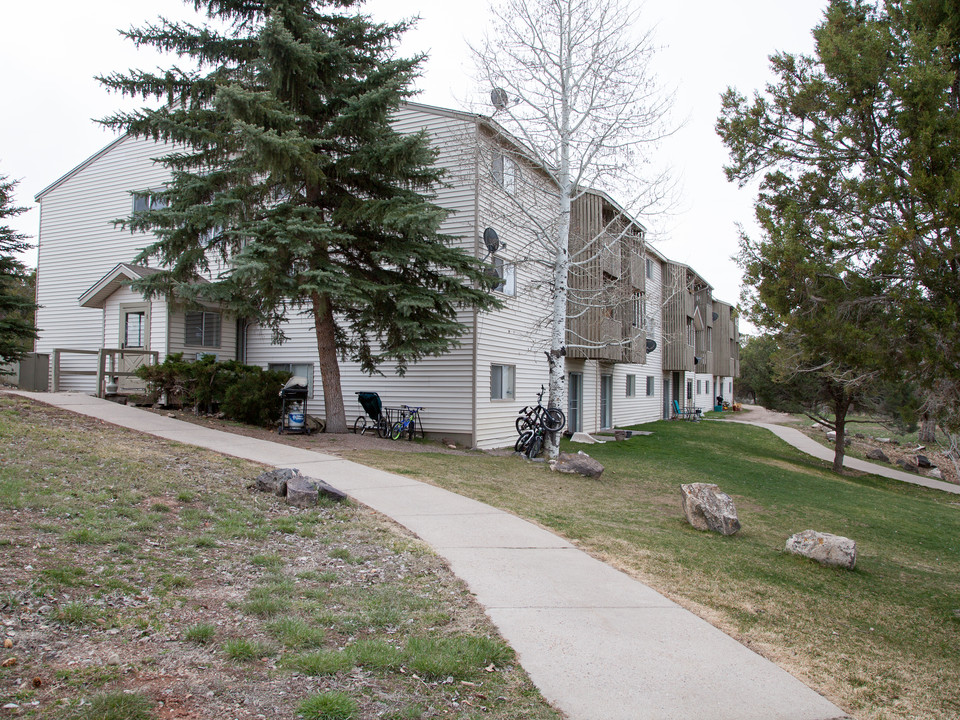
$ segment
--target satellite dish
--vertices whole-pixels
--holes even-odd
[[[483,233],[483,240],[489,252],[492,253],[496,252],[500,247],[500,241],[497,233],[493,228],[487,227]]]
[[[695,356],[694,359],[694,364],[697,365],[702,361],[702,358]]]
[[[655,340],[647,338],[646,343],[646,353],[650,353],[657,349],[657,344]]]
[[[712,316],[713,321],[717,321],[719,318],[719,314],[716,312],[714,312],[713,311]]]
[[[505,109],[509,102],[509,97],[506,91],[502,88],[497,87],[492,90],[490,94],[491,103],[497,111]]]

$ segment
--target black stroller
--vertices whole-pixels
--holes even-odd
[[[353,432],[359,434],[376,431],[378,437],[387,438],[390,434],[390,425],[384,411],[380,396],[375,392],[356,392],[359,403],[367,414],[367,416],[361,415],[354,421]]]

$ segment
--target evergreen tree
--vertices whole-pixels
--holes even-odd
[[[155,209],[135,214],[123,223],[132,230],[155,232],[156,241],[144,249],[137,261],[155,258],[164,269],[134,286],[145,293],[219,302],[239,315],[272,328],[276,341],[283,341],[283,325],[291,312],[306,312],[314,318],[328,431],[346,432],[338,360],[351,358],[372,374],[382,363],[393,362],[402,374],[409,363],[450,350],[465,329],[457,319],[458,308],[498,306],[488,290],[493,284],[478,262],[437,232],[447,213],[425,197],[442,181],[425,134],[401,135],[390,126],[391,115],[408,95],[421,58],[396,58],[392,46],[408,25],[380,25],[357,13],[358,0],[194,0],[211,21],[201,26],[163,21],[124,33],[135,42],[175,53],[192,65],[155,73],[133,72],[100,78],[107,87],[123,94],[166,99],[164,107],[117,114],[103,121],[111,127],[169,143],[170,151],[160,160],[173,174]],[[199,274],[216,273],[212,283],[197,282]]]
[[[905,371],[929,390],[947,378],[960,388],[960,59],[960,13],[955,2],[940,0],[831,0],[822,23],[813,30],[817,51],[810,57],[779,53],[770,58],[777,80],[750,100],[732,89],[723,94],[723,112],[716,126],[729,150],[728,177],[743,184],[758,176],[764,179],[756,210],[767,238],[791,237],[759,298],[763,304],[834,278],[836,311],[852,317],[872,307],[873,316],[883,318],[883,331],[873,333],[871,342],[857,345],[859,326],[851,326],[847,344],[858,352],[845,354],[852,363],[862,356],[862,367],[895,376]],[[798,274],[797,256],[818,255],[823,261],[806,264],[809,276]],[[799,317],[801,306],[782,306],[789,317]],[[777,211],[792,203],[798,210],[793,215]],[[844,355],[845,348],[836,343],[830,347]]]
[[[19,359],[23,353],[29,351],[37,334],[33,319],[36,307],[32,290],[31,274],[14,255],[31,247],[25,235],[16,232],[6,224],[0,224],[0,361],[6,363]],[[13,206],[13,193],[17,183],[4,176],[0,176],[0,223],[25,211],[25,208]]]

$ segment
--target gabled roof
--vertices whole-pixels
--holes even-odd
[[[158,273],[161,269],[134,265],[125,263],[119,263],[79,297],[79,303],[81,307],[103,309],[108,297],[131,281],[143,278]]]

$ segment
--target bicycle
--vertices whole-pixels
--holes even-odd
[[[408,433],[408,439],[412,441],[416,435],[416,429],[419,413],[424,407],[412,407],[402,404],[403,412],[401,419],[394,423],[390,431],[390,437],[394,440],[398,440],[404,433]]]
[[[557,432],[563,428],[566,421],[565,414],[558,407],[544,408],[542,404],[542,398],[545,392],[545,387],[541,384],[541,390],[538,394],[537,406],[526,406],[520,412],[515,424],[518,433],[522,435],[526,429],[535,429],[538,425],[551,432]]]
[[[544,427],[540,427],[527,429],[519,436],[515,444],[515,451],[530,459],[534,459],[540,455],[543,449],[544,437]]]

